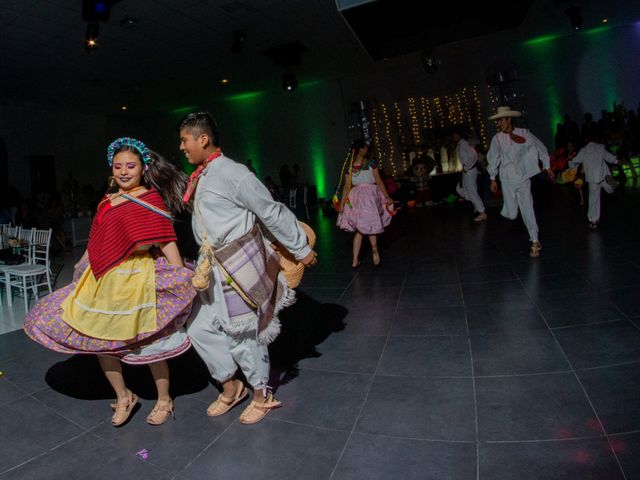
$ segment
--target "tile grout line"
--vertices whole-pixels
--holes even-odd
[[[610,450],[613,455],[623,477],[623,479],[627,480],[627,478],[621,463],[611,441],[602,421],[595,408],[592,401],[578,375],[576,370],[558,339],[553,329],[549,327],[549,325],[543,313],[540,309],[537,303],[535,303],[537,309],[557,345],[571,369],[573,374],[588,402],[591,409],[601,428]],[[524,287],[520,278],[517,279],[523,289]],[[527,291],[528,297],[532,300]]]
[[[4,471],[0,471],[0,476],[4,475],[10,472],[41,458],[63,446],[69,443],[87,433],[87,431],[83,431],[83,432],[70,438],[65,441],[58,444],[52,447],[38,455],[8,469]]]
[[[629,322],[637,329],[640,330],[640,326],[638,326],[634,320],[623,312],[617,305],[617,304],[612,302],[612,304],[617,311]]]
[[[473,392],[474,404],[475,434],[476,469],[476,479],[480,480],[479,439],[479,424],[478,419],[477,396],[475,373],[473,361],[473,354],[471,342],[471,336],[468,319],[466,304],[461,282],[460,271],[458,264],[457,258],[454,254],[454,259],[458,280],[459,290],[462,301],[462,304],[467,332],[467,342],[469,349],[469,358],[471,370],[471,376]]]
[[[375,381],[377,373],[380,367],[382,359],[386,350],[387,345],[391,337],[391,332],[392,328],[390,327],[384,344],[377,362],[376,367],[367,386],[363,400],[355,420],[339,456],[329,477],[329,480],[332,480],[350,441],[354,434],[357,425],[368,399],[372,386]],[[398,310],[402,296],[406,280],[407,273],[410,262],[407,262],[404,271],[403,279],[393,313],[394,317]]]
[[[462,310],[464,313],[464,322],[467,329],[467,344],[469,347],[469,363],[471,367],[471,385],[473,389],[473,409],[476,433],[476,438],[475,442],[476,446],[476,479],[480,480],[480,447],[478,421],[478,395],[476,389],[476,381],[475,368],[473,368],[473,350],[471,347],[471,331],[469,328],[469,318],[467,315],[467,304],[464,298],[464,293],[462,289],[462,280],[460,276],[460,268],[458,265],[458,259],[454,254],[453,258],[456,268],[456,272],[458,276],[458,285],[460,289],[460,296],[462,299]]]
[[[191,465],[211,447],[215,443],[235,424],[239,421],[235,419],[221,432],[195,456],[181,469],[174,474],[170,479],[173,480],[186,470]]]

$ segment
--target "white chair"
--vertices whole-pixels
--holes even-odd
[[[298,216],[298,202],[300,201],[304,208],[304,212],[308,221],[310,218],[307,203],[307,186],[301,186],[299,187],[291,187],[289,190],[289,198],[288,205],[291,210]]]
[[[24,246],[20,246],[20,253],[23,257],[23,262],[19,263],[18,265],[28,264],[32,263],[33,240],[36,228],[28,229],[23,229],[20,227],[11,227],[11,238],[16,238],[22,242]],[[0,265],[0,286],[5,283],[7,291],[7,298],[9,295],[8,288],[8,281],[5,272],[9,269],[17,265],[10,265]],[[7,248],[12,249],[8,245],[4,245],[5,241],[9,236],[3,238],[3,245]],[[0,290],[0,305],[2,305],[2,294]]]
[[[5,238],[17,238],[20,233],[22,229],[22,227],[18,226],[13,226],[10,224],[4,224],[3,227],[2,234],[3,234]]]
[[[39,298],[39,287],[47,286],[49,294],[52,292],[50,261],[50,252],[52,229],[46,230],[35,230],[32,242],[32,262],[9,267],[5,269],[5,277],[8,305],[12,307],[12,288],[18,289],[23,295],[26,314],[28,311],[28,304],[29,290],[32,291],[36,300]],[[43,280],[40,279],[44,276]]]
[[[33,252],[35,236],[36,232],[36,228],[26,229],[21,228],[21,229],[18,233],[17,238],[22,244],[27,246],[26,251],[22,246],[22,254],[25,259],[26,263],[33,263]]]

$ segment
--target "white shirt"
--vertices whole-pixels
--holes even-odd
[[[538,160],[542,162],[543,168],[548,169],[550,165],[548,152],[544,144],[526,129],[515,128],[512,133],[526,139],[524,143],[519,144],[510,139],[510,135],[502,132],[497,133],[493,138],[487,155],[488,163],[488,172],[493,181],[499,172],[500,180],[508,182],[520,182],[532,177],[540,172]]]
[[[460,139],[456,146],[457,157],[460,161],[463,167],[463,171],[467,172],[473,168],[474,168],[477,162],[477,153],[473,147],[464,139]]]
[[[579,164],[583,164],[585,175],[585,180],[589,183],[599,183],[603,181],[607,175],[612,175],[606,163],[618,164],[617,158],[611,153],[606,150],[605,145],[593,142],[590,142],[580,150],[576,156],[569,162],[569,166],[573,168]]]
[[[373,168],[369,167],[367,169],[361,170],[357,173],[353,172],[351,174],[351,182],[353,186],[364,184],[376,184],[375,178],[373,172]]]
[[[306,235],[292,211],[283,204],[274,200],[266,187],[245,166],[221,155],[203,170],[198,183],[194,200],[201,214],[209,241],[214,248],[219,248],[247,234],[252,228],[257,217],[279,242],[298,259],[305,258],[311,251]],[[192,219],[192,224],[196,241],[201,245],[202,239],[196,217],[195,212]]]

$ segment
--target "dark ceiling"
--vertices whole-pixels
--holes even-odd
[[[428,50],[440,45],[456,42],[504,30],[516,28],[522,23],[535,0],[512,1],[503,3],[442,1],[398,0],[377,0],[342,10],[343,15],[358,38],[373,60],[377,61],[421,50]]]
[[[377,60],[396,58],[403,62],[403,55],[523,25],[517,32],[531,36],[570,31],[564,5],[555,0],[522,0],[503,2],[463,2],[412,0],[376,0],[341,11],[339,6],[346,1],[353,5],[367,0],[122,0],[112,2],[107,21],[99,22],[98,48],[91,54],[83,46],[88,23],[83,16],[83,0],[0,0],[0,98],[18,103],[25,100],[83,110],[113,112],[127,104],[130,112],[154,109],[172,110],[248,92],[272,90],[282,93],[281,78],[289,69],[301,84],[378,74],[383,69],[393,67],[394,61],[382,62]],[[603,14],[622,21],[637,17],[639,0],[570,0],[582,6],[585,24],[598,22]]]

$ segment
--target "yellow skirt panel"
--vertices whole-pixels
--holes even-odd
[[[84,335],[107,340],[127,340],[136,337],[139,333],[154,332],[157,328],[157,320],[154,261],[150,255],[133,255],[118,266],[110,270],[96,281],[90,266],[83,273],[75,289],[61,304],[63,310],[62,319],[70,326]]]

